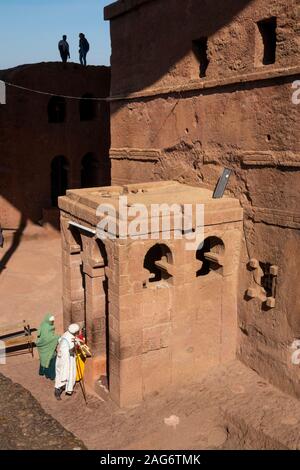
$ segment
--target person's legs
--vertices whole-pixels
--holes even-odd
[[[57,400],[61,400],[61,398],[62,390],[60,389],[55,388],[54,395]]]
[[[76,357],[75,355],[70,357],[70,364],[69,362],[70,367],[68,381],[66,385],[66,395],[72,395],[76,381]]]
[[[87,64],[86,58],[87,56],[87,52],[84,52],[83,55],[84,66],[88,65]]]
[[[56,399],[59,400],[61,400],[61,396],[64,390],[65,390],[65,386],[63,386],[59,388],[55,388],[54,394]]]
[[[83,65],[83,54],[81,51],[79,54],[80,64]]]
[[[51,380],[55,380],[56,372],[55,374],[56,364],[56,355],[54,355],[51,360],[48,368],[46,369],[45,370],[45,374],[46,378]]]

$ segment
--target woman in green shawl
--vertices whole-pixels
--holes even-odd
[[[44,375],[51,380],[55,379],[56,348],[58,343],[59,335],[55,334],[54,318],[51,314],[47,314],[41,324],[37,334],[38,338],[36,342],[40,359],[40,366],[39,375]]]

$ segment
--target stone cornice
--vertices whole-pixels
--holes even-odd
[[[110,158],[114,160],[122,160],[126,159],[130,160],[147,161],[157,162],[161,155],[161,151],[157,149],[141,149],[121,148],[110,148]]]
[[[139,92],[127,93],[129,94],[111,96],[108,100],[112,102],[115,101],[127,101],[159,96],[168,95],[179,93],[195,92],[199,92],[215,88],[220,88],[228,86],[237,86],[242,84],[246,84],[259,81],[285,78],[300,75],[300,65],[281,68],[271,68],[260,70],[256,70],[253,72],[216,79],[206,79],[192,80],[184,84],[165,87],[153,88],[149,88]]]
[[[253,207],[250,209],[245,209],[246,214],[251,217],[255,223],[264,223],[268,225],[278,226],[286,228],[295,229],[299,230],[300,226],[300,212],[294,212],[290,211],[259,207]]]
[[[241,152],[242,162],[245,167],[269,167],[300,168],[300,153],[288,151],[284,152],[272,151],[267,152],[257,151],[250,151],[246,152]]]

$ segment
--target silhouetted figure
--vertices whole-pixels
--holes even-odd
[[[67,36],[65,35],[63,35],[63,39],[59,41],[58,46],[63,63],[66,63],[68,59],[69,57],[70,59],[69,45],[67,41]]]
[[[90,46],[88,41],[83,33],[80,33],[79,36],[79,57],[81,65],[87,66],[86,57],[89,50]]]
[[[1,226],[0,227],[0,248],[2,248],[4,244],[4,240],[3,233]]]

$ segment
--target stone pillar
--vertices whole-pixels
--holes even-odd
[[[88,342],[91,347],[94,354],[106,354],[106,336],[105,332],[106,328],[106,285],[105,268],[100,268],[94,269],[84,263],[85,283],[86,307],[86,318],[87,338]]]
[[[94,237],[82,233],[83,247],[83,270],[85,278],[85,317],[87,341],[93,355],[92,359],[87,362],[86,377],[87,382],[94,388],[96,381],[102,376],[107,376],[107,326],[108,304],[107,295],[108,283],[105,271],[105,260]]]
[[[71,323],[84,321],[84,293],[82,267],[81,250],[81,245],[79,244],[80,234],[76,241],[69,227],[69,221],[66,217],[62,216],[61,221],[62,247],[62,259],[63,281],[63,309],[64,329],[67,329],[68,325]]]
[[[129,250],[130,242],[124,241],[118,241],[113,248],[115,249],[110,268],[108,269],[109,283],[109,355],[110,359],[109,363],[110,367],[110,396],[120,407],[134,405],[139,403],[143,400],[142,381],[142,320],[141,297],[143,268],[138,257],[139,248],[139,242],[133,243],[138,249],[129,255]],[[135,275],[134,279],[130,280],[130,262]]]

